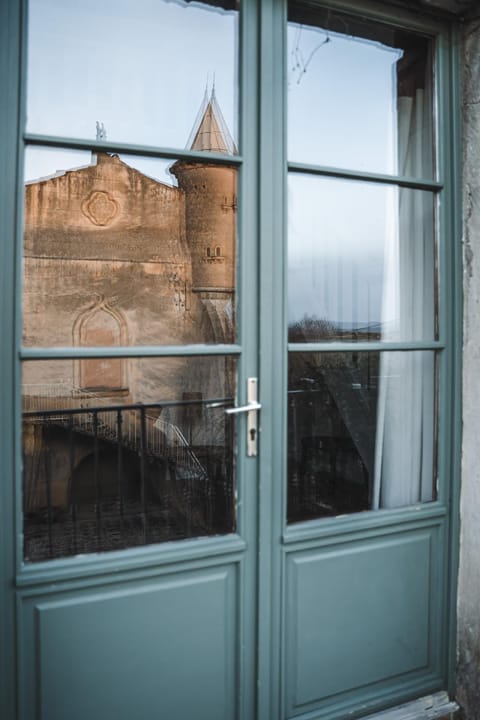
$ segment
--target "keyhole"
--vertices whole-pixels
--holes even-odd
[[[255,428],[251,428],[249,432],[250,432],[250,438],[251,442],[255,442],[256,433],[256,429]]]

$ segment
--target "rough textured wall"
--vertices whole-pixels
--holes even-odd
[[[96,164],[43,181],[27,185],[25,197],[24,326],[24,342],[28,345],[75,345],[180,343],[193,339],[195,327],[187,297],[191,285],[190,252],[186,244],[184,196],[182,191],[146,177],[114,156],[99,154]],[[112,343],[106,336],[95,341],[90,331],[90,343],[85,336],[84,321],[101,329],[101,309],[105,322],[114,315],[124,334]],[[90,317],[97,306],[97,318]]]
[[[230,291],[234,288],[235,280],[237,177],[235,168],[177,162],[172,170],[178,179],[180,189],[185,190],[186,220],[186,235],[192,254],[192,281],[195,289],[213,289]]]
[[[461,500],[461,547],[458,602],[458,652],[457,697],[464,709],[467,720],[479,720],[480,716],[480,470],[479,454],[480,422],[480,181],[480,19],[465,25],[464,36],[463,91],[464,143],[464,312],[463,427],[462,489]]]

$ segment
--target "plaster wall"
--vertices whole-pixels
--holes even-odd
[[[467,720],[478,720],[480,716],[480,524],[478,515],[480,510],[480,474],[479,451],[480,423],[480,180],[480,19],[464,25],[463,99],[464,146],[463,150],[464,236],[464,337],[463,360],[463,433],[461,511],[461,541],[458,598],[458,643],[457,698],[463,709]]]

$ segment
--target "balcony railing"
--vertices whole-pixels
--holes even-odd
[[[117,548],[222,531],[226,523],[231,531],[233,520],[233,495],[232,428],[223,408],[232,403],[231,399],[193,400],[172,402],[113,404],[106,399],[63,384],[52,385],[25,385],[23,390],[24,454],[24,494],[26,557],[37,559]],[[191,446],[184,433],[192,436],[192,424],[201,424],[202,445]],[[187,418],[183,427],[162,417],[162,413]]]

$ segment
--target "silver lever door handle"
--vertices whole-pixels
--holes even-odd
[[[257,419],[258,415],[257,411],[261,409],[261,404],[257,399],[257,390],[258,382],[257,378],[252,377],[247,379],[247,404],[245,405],[226,409],[225,413],[231,415],[243,413],[247,413],[247,456],[252,457],[257,455],[257,446],[258,424]]]
[[[225,412],[227,414],[236,414],[253,411],[261,409],[261,404],[257,402],[252,402],[245,405],[226,409]]]

